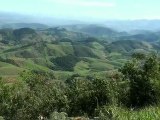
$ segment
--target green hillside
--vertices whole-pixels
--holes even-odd
[[[82,26],[74,31],[72,27],[72,29],[60,27],[43,29],[39,30],[34,29],[30,28],[10,29],[0,29],[0,45],[1,43],[0,52],[0,61],[7,66],[0,67],[1,76],[7,76],[18,75],[21,71],[26,70],[40,70],[55,73],[58,78],[61,74],[63,78],[63,73],[68,73],[64,75],[64,76],[76,73],[79,73],[83,75],[104,73],[105,75],[109,71],[111,71],[120,67],[130,58],[133,53],[138,52],[148,53],[159,50],[159,41],[149,42],[145,40],[136,40],[138,39],[142,39],[137,37],[134,41],[135,36],[132,36],[133,39],[126,40],[122,39],[122,35],[119,37],[119,33],[111,29],[97,26],[89,25],[91,26]],[[101,36],[104,35],[103,34],[106,35],[103,40]],[[145,36],[148,37],[148,32]],[[127,35],[125,33],[124,37]],[[98,33],[95,31],[98,30]],[[15,71],[11,71],[15,69]],[[9,71],[11,72],[4,72]]]

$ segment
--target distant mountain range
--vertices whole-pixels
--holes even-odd
[[[15,28],[30,27],[38,27],[38,28],[49,26],[55,26],[66,25],[77,24],[81,23],[79,24],[84,24],[84,22],[82,22],[74,20],[61,19],[55,18],[51,16],[52,17],[41,16],[37,16],[25,15],[13,13],[0,12],[0,28],[12,28],[17,29]]]
[[[160,21],[159,19],[155,20],[117,20],[108,20],[104,22],[100,22],[92,23],[85,22],[82,20],[78,20],[80,21],[69,19],[71,18],[61,19],[55,18],[51,16],[51,17],[38,16],[24,15],[13,13],[0,12],[0,28],[12,28],[14,29],[26,27],[34,28],[42,28],[60,26],[69,25],[70,29],[72,25],[73,29],[77,28],[76,29],[89,24],[93,24],[100,25],[104,27],[108,27],[119,31],[136,31],[143,30],[156,31],[160,31]]]
[[[147,20],[143,19],[145,20],[119,20],[107,21],[104,23],[103,24],[108,27],[118,30],[123,31],[127,31],[140,30],[144,30],[159,31],[160,29],[160,21],[159,19],[155,20]]]

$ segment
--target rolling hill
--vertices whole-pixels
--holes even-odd
[[[108,28],[99,27],[95,26],[83,26],[78,30],[76,30],[60,27],[41,29],[26,28],[14,29],[0,29],[0,67],[1,76],[15,76],[24,70],[39,70],[54,73],[57,79],[66,77],[66,76],[77,73],[84,75],[89,74],[105,74],[109,71],[115,70],[125,63],[129,59],[133,53],[138,52],[148,53],[160,50],[159,43],[159,37],[157,32],[150,34],[144,32],[142,36],[138,33],[134,34],[120,34],[120,33]],[[103,34],[105,37],[102,39]],[[153,38],[150,36],[155,36]],[[97,33],[96,28],[98,31]]]

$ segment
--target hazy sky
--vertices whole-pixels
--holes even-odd
[[[91,20],[97,20],[118,19],[159,19],[160,17],[160,0],[0,0],[0,11],[14,12],[19,13],[36,15],[43,16],[51,16],[59,18],[64,18],[82,20],[80,19]]]

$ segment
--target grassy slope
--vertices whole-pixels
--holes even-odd
[[[3,62],[0,62],[0,76],[14,76],[23,71],[25,69],[18,67],[14,66],[14,65]]]
[[[108,61],[107,63],[105,49],[101,44],[95,42],[91,43],[88,45],[73,45],[69,42],[62,42],[58,44],[55,44],[47,43],[43,46],[40,44],[35,45],[35,44],[25,47],[13,47],[13,46],[1,53],[0,56],[5,59],[8,59],[13,60],[13,64],[8,62],[11,66],[7,67],[14,67],[20,70],[16,70],[18,74],[21,69],[27,69],[25,70],[35,69],[53,72],[53,70],[49,69],[49,66],[55,66],[55,64],[49,60],[52,58],[62,57],[63,60],[63,56],[72,55],[77,56],[80,61],[76,63],[74,67],[74,71],[70,72],[71,73],[77,73],[86,74],[92,72],[99,72],[109,70],[114,68]],[[8,73],[4,73],[0,75],[12,75],[9,71]],[[0,67],[0,71],[4,72],[3,71],[4,68]],[[56,74],[63,72],[58,70]]]
[[[109,109],[112,111],[112,118],[118,120],[158,120],[160,117],[160,108],[158,107],[150,107],[144,108],[140,110],[131,110],[123,108],[111,106]],[[102,113],[101,117],[102,115],[101,119],[107,119],[107,117],[104,117]]]
[[[1,53],[0,56],[5,59],[10,59],[14,61],[11,64],[13,65],[9,67],[14,67],[17,69],[21,69],[14,73],[15,75],[22,69],[24,69],[29,70],[34,69],[52,72],[54,71],[58,71],[59,73],[66,70],[62,70],[50,69],[52,68],[56,68],[56,66],[55,62],[51,61],[51,59],[62,58],[62,62],[64,56],[72,55],[74,59],[75,58],[79,60],[74,66],[73,71],[69,71],[72,73],[78,73],[83,74],[94,73],[98,74],[98,72],[101,72],[116,69],[121,66],[126,62],[127,55],[125,58],[125,56],[126,52],[130,52],[130,51],[138,49],[142,46],[142,49],[148,49],[152,47],[150,46],[146,47],[148,44],[140,42],[136,43],[128,41],[123,41],[122,45],[119,41],[107,45],[107,46],[102,44],[98,42],[93,41],[85,44],[84,43],[72,44],[71,42],[49,43],[39,43],[33,44],[26,46],[16,46],[14,47],[12,46],[6,48],[10,48]],[[0,67],[0,71],[2,71],[3,75],[13,75],[9,72],[5,74],[5,69]],[[113,50],[111,51],[113,52],[108,52],[107,49]],[[129,47],[130,44],[134,44],[133,45]],[[123,51],[120,50],[123,49]]]

